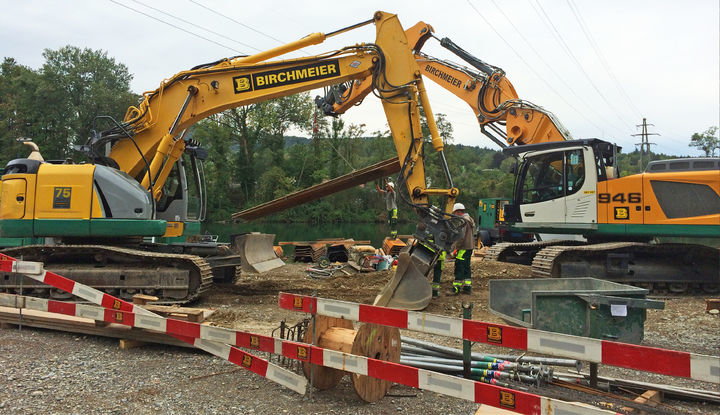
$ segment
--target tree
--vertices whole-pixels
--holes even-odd
[[[208,220],[212,221],[225,220],[235,211],[233,208],[241,198],[235,197],[232,186],[232,174],[234,157],[231,151],[231,131],[217,122],[217,114],[195,125],[191,131],[192,136],[187,138],[192,138],[202,143],[204,148],[208,149],[208,156],[204,163],[204,168],[207,186],[208,197],[207,201],[208,215]]]
[[[52,132],[59,142],[55,144],[57,149],[68,155],[73,144],[84,142],[91,134],[97,115],[108,115],[121,120],[128,106],[137,101],[138,97],[130,91],[130,83],[132,76],[124,64],[118,63],[105,52],[100,50],[82,49],[70,45],[57,50],[46,49],[43,54],[46,61],[41,70],[41,74],[45,89],[54,108],[55,118],[65,121],[56,126],[63,130]]]
[[[365,124],[358,125],[350,124],[346,129],[345,122],[340,118],[333,118],[329,126],[323,129],[321,135],[316,138],[320,140],[320,142],[329,146],[328,153],[328,172],[329,178],[334,178],[355,169],[356,148],[358,139],[363,136]]]
[[[0,70],[0,132],[4,144],[22,136],[31,138],[36,141],[46,159],[62,159],[72,155],[72,144],[83,143],[90,135],[97,115],[109,115],[121,120],[127,108],[139,98],[130,91],[129,83],[132,78],[125,65],[118,63],[105,52],[68,46],[56,50],[44,50],[45,64],[37,71],[21,65],[11,58],[5,59]],[[3,157],[8,156],[7,151],[3,150]]]
[[[32,127],[33,110],[35,106],[34,97],[39,85],[39,76],[30,68],[19,64],[12,58],[5,58],[0,67],[0,143],[0,160],[6,162],[13,159],[27,156],[29,150],[16,141],[17,138],[26,137],[33,138],[36,134]]]
[[[294,180],[286,176],[285,172],[280,166],[272,166],[261,175],[258,182],[258,190],[257,192],[260,199],[265,201],[274,199],[285,195],[294,190]]]
[[[720,139],[717,135],[718,130],[718,126],[712,126],[702,133],[694,133],[689,144],[690,147],[695,147],[705,153],[705,156],[714,156],[716,150],[720,150]]]
[[[237,149],[230,169],[224,173],[231,175],[233,182],[240,189],[240,195],[232,194],[237,208],[250,205],[254,202],[262,200],[257,192],[260,178],[267,170],[269,166],[276,166],[282,170],[285,159],[285,148],[284,137],[290,128],[295,127],[302,129],[307,127],[312,113],[312,100],[308,94],[298,94],[230,109],[214,116],[212,120],[222,130],[215,134],[227,134],[231,142],[230,149]],[[264,180],[265,186],[261,193],[267,195],[274,193],[275,189],[267,185],[269,177]],[[285,176],[285,171],[273,171],[274,177]],[[203,140],[203,144],[212,142],[213,136]]]
[[[284,158],[284,136],[292,126],[302,129],[308,129],[314,106],[314,104],[308,93],[302,93],[279,98],[268,101],[260,107],[264,110],[259,115],[258,121],[264,125],[267,132],[267,136],[263,143],[265,148],[269,149],[273,157],[273,163],[278,164],[282,162]]]
[[[255,156],[262,133],[262,124],[252,122],[253,114],[256,110],[258,104],[254,104],[246,106],[230,109],[216,116],[217,123],[229,132],[232,141],[238,146],[235,165],[232,176],[236,183],[238,183],[243,197],[243,202],[239,206],[243,206],[255,193],[256,175],[255,171],[256,165],[255,160]]]

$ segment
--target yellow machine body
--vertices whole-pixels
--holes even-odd
[[[598,223],[676,225],[720,225],[720,213],[713,213],[704,206],[703,194],[710,195],[709,190],[720,196],[720,176],[719,171],[681,172],[647,173],[637,174],[598,183]],[[683,200],[683,195],[678,193],[670,195],[666,194],[659,197],[653,189],[659,186],[672,186],[678,189],[685,188],[697,197],[693,200]],[[676,205],[683,204],[685,208],[678,207],[670,208],[669,203]],[[672,195],[674,201],[669,200]],[[663,204],[659,199],[663,198]]]

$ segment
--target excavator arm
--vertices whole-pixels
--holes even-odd
[[[190,126],[211,115],[227,109],[251,104],[326,86],[364,79],[367,85],[367,93],[374,91],[381,99],[401,164],[410,203],[423,211],[429,211],[428,194],[445,194],[450,205],[458,193],[458,189],[426,189],[419,107],[423,106],[428,117],[433,149],[442,153],[443,143],[438,133],[417,63],[405,39],[405,33],[396,16],[378,11],[372,19],[328,34],[315,33],[295,42],[250,56],[227,59],[181,72],[163,82],[158,89],[145,93],[141,103],[128,109],[124,121],[95,138],[86,148],[98,155],[103,145],[110,142],[112,146],[108,156],[117,166],[149,189],[156,200],[162,196],[162,188],[176,162],[187,148],[184,134]],[[370,23],[376,23],[376,38],[373,44],[360,44],[324,54],[300,59],[268,61],[270,59],[307,46],[321,43],[327,38]]]
[[[179,74],[167,81],[159,89],[148,94],[140,105],[129,110],[125,122],[131,137],[120,138],[113,147],[109,155],[118,164],[119,168],[137,179],[146,188],[152,187],[155,198],[159,198],[161,189],[173,165],[185,149],[184,131],[197,122],[225,109],[252,104],[305,91],[335,82],[370,76],[374,69],[378,52],[374,46],[356,46],[322,56],[303,59],[259,63],[225,62],[214,67],[194,70]]]
[[[225,109],[247,105],[326,86],[365,80],[367,93],[373,92],[380,98],[391,132],[400,165],[400,184],[408,190],[400,193],[403,200],[417,212],[421,220],[419,239],[433,241],[431,251],[448,248],[459,236],[462,225],[449,211],[459,191],[453,185],[446,167],[448,188],[426,188],[423,142],[419,108],[423,106],[430,132],[432,149],[442,155],[443,143],[438,131],[416,59],[397,16],[378,11],[372,19],[328,34],[315,33],[295,42],[251,56],[227,59],[179,73],[163,82],[158,89],[145,93],[141,103],[129,109],[122,124],[105,132],[88,147],[97,148],[108,142],[113,143],[108,156],[121,170],[134,177],[158,199],[162,196],[162,188],[172,168],[186,148],[184,132],[195,123]],[[372,23],[376,26],[376,38],[373,44],[359,44],[324,54],[299,59],[275,60],[271,59],[307,46],[322,43],[326,38]],[[447,205],[439,209],[428,202],[430,194],[444,197]]]
[[[570,134],[552,114],[541,107],[519,98],[517,93],[502,69],[486,63],[468,53],[447,38],[438,39],[441,44],[474,68],[467,68],[449,61],[438,59],[420,52],[427,39],[434,38],[432,26],[421,22],[406,30],[406,35],[413,49],[421,74],[455,95],[469,105],[476,117],[483,133],[499,146],[522,145],[571,139]],[[367,80],[361,79],[348,84],[334,86],[325,97],[316,101],[327,115],[335,116],[343,113],[366,97],[371,86]]]

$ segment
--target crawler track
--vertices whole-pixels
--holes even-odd
[[[683,244],[654,244],[627,242],[614,242],[579,246],[549,246],[539,251],[535,256],[532,263],[532,273],[534,277],[594,277],[639,286],[656,292],[689,293],[696,291],[715,293],[720,292],[720,250],[703,245]]]
[[[490,247],[485,255],[485,259],[495,261],[516,263],[526,265],[531,265],[533,259],[537,252],[547,247],[559,245],[581,245],[586,243],[582,241],[572,240],[550,240],[546,241],[541,241],[517,243],[507,242],[498,243]]]
[[[187,303],[196,299],[211,287],[213,277],[210,265],[202,258],[192,255],[152,252],[134,249],[101,245],[32,245],[2,250],[5,254],[26,260],[43,262],[46,269],[114,295],[129,299],[136,293],[154,295],[160,298],[160,303]],[[67,299],[68,295],[24,277],[0,274],[0,291],[33,293],[59,299]]]

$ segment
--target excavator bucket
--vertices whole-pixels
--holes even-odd
[[[411,310],[423,310],[431,301],[432,291],[428,276],[435,262],[437,256],[435,252],[420,244],[416,244],[406,248],[401,251],[398,258],[398,265],[395,273],[374,301],[373,305]]]
[[[264,234],[255,232],[236,235],[232,236],[232,247],[233,251],[241,256],[242,262],[241,267],[243,272],[252,273],[259,273],[266,272],[285,265],[282,259],[278,258],[276,254],[273,246],[275,234]]]

